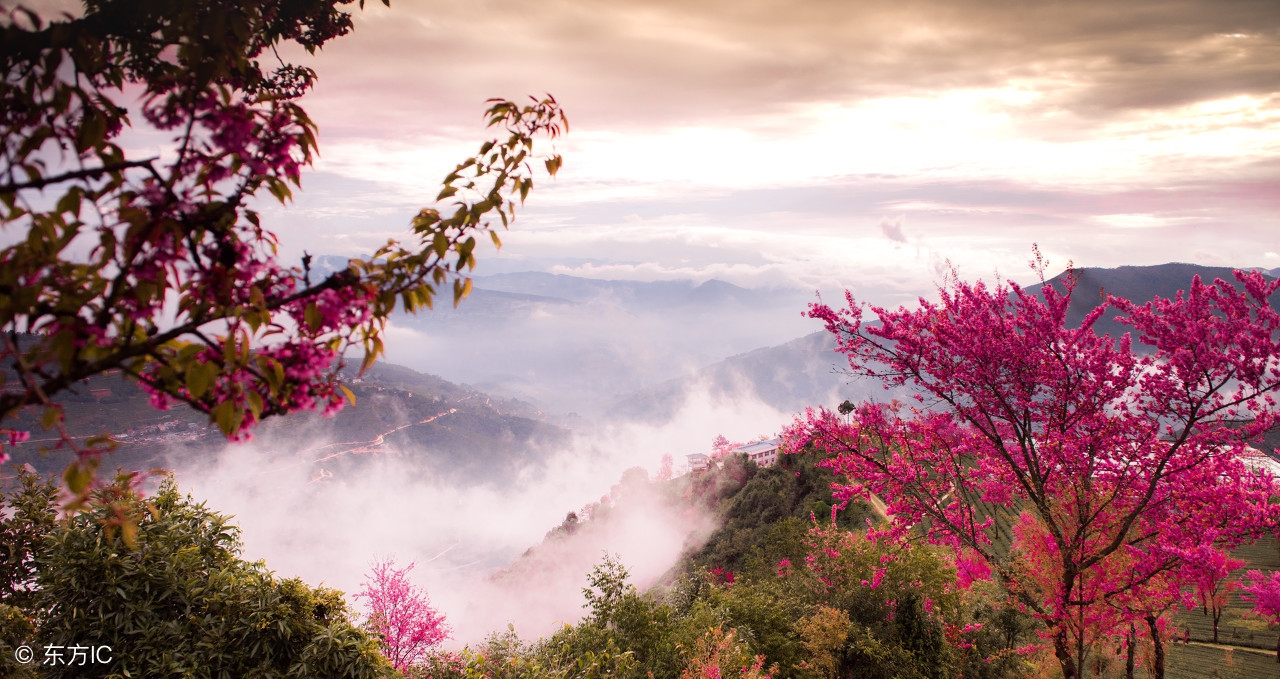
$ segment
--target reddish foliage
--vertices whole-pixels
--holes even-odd
[[[389,559],[374,563],[361,591],[355,596],[366,600],[370,626],[381,639],[385,655],[397,670],[404,671],[423,660],[431,649],[450,637],[450,631],[444,617],[432,607],[428,595],[409,580],[407,574],[414,566],[413,562],[403,568],[396,568],[394,561]]]
[[[744,444],[737,442],[731,442],[722,435],[719,435],[713,440],[711,457],[714,459],[725,457]]]
[[[1122,620],[1149,619],[1177,601],[1188,550],[1230,547],[1276,524],[1276,507],[1268,504],[1274,480],[1241,459],[1247,444],[1278,421],[1272,395],[1280,383],[1280,317],[1267,302],[1278,286],[1258,274],[1236,273],[1243,292],[1220,280],[1209,286],[1195,279],[1185,294],[1140,305],[1112,296],[1077,328],[1065,327],[1072,290],[1044,286],[1042,298],[1019,288],[952,282],[937,303],[921,299],[918,310],[872,308],[880,324],[863,323],[864,308],[846,293],[846,310],[813,304],[809,315],[824,321],[856,373],[878,377],[888,385],[913,387],[919,395],[917,405],[863,403],[845,417],[823,409],[810,412],[786,432],[791,450],[810,446],[833,457],[828,464],[846,480],[836,498],[882,498],[892,519],[882,534],[899,540],[919,531],[931,542],[955,549],[968,574],[982,562],[1006,585],[1017,603],[1045,622],[1065,678],[1078,677],[1088,639],[1115,632]],[[1135,355],[1128,335],[1116,340],[1091,329],[1108,307],[1115,308],[1155,353]],[[1022,528],[1008,556],[994,548],[997,515],[1023,512]]]
[[[1229,580],[1231,572],[1245,565],[1244,561],[1233,558],[1224,552],[1205,545],[1201,545],[1186,554],[1183,578],[1194,586],[1195,594],[1205,614],[1211,616],[1213,625],[1213,642],[1218,643],[1218,629],[1222,614],[1228,602],[1231,593],[1240,587],[1240,582]]]
[[[1258,570],[1251,570],[1247,574],[1242,590],[1241,598],[1254,605],[1252,611],[1255,615],[1266,618],[1273,625],[1280,624],[1280,571],[1274,571],[1266,574]]]
[[[1273,626],[1280,624],[1280,571],[1275,571],[1265,574],[1257,570],[1252,570],[1247,573],[1246,579],[1243,584],[1241,598],[1253,605],[1252,613],[1268,620],[1269,624]],[[1280,662],[1280,639],[1277,639],[1277,662]]]

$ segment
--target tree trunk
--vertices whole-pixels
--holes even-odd
[[[1060,623],[1059,628],[1055,634],[1054,639],[1054,649],[1055,655],[1059,661],[1061,666],[1063,679],[1078,679],[1077,670],[1074,657],[1067,638],[1067,632],[1064,624]]]
[[[1219,643],[1219,624],[1222,614],[1223,608],[1215,606],[1213,610],[1213,643]]]
[[[1155,679],[1165,679],[1165,657],[1164,648],[1161,639],[1156,616],[1148,614],[1146,617],[1153,646],[1153,665],[1151,669],[1151,676]]]
[[[1126,664],[1125,679],[1134,679],[1135,664],[1136,630],[1135,625],[1131,621],[1127,641]]]

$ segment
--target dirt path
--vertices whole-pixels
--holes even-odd
[[[1196,641],[1192,640],[1190,645],[1221,649],[1225,650],[1242,651],[1266,655],[1271,657],[1275,657],[1277,651],[1251,647],[1238,646],[1227,644]],[[1171,645],[1181,645],[1180,641],[1171,643]]]

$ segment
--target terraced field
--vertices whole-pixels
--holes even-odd
[[[1243,649],[1230,649],[1197,644],[1185,645],[1179,643],[1171,644],[1168,650],[1167,679],[1280,679],[1280,664],[1276,663],[1274,652],[1268,653]]]
[[[1225,644],[1257,648],[1274,652],[1280,631],[1268,628],[1266,622],[1247,615],[1251,606],[1234,594],[1224,613],[1219,626],[1219,641]],[[1280,570],[1280,542],[1273,537],[1268,537],[1255,544],[1242,547],[1233,553],[1235,557],[1246,561],[1246,566],[1232,573],[1232,578],[1242,576],[1250,569],[1271,570]],[[1181,629],[1190,629],[1192,640],[1207,642],[1212,641],[1212,619],[1199,608],[1175,614],[1174,623]]]

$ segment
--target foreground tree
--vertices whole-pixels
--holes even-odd
[[[219,676],[302,677],[384,677],[389,668],[373,640],[350,620],[341,592],[311,587],[297,579],[277,579],[261,562],[249,563],[239,558],[238,530],[224,517],[179,494],[171,479],[145,502],[125,485],[111,485],[98,492],[117,494],[111,501],[131,512],[132,541],[104,522],[107,502],[62,524],[55,521],[57,499],[50,487],[27,480],[8,502],[24,511],[5,522],[19,532],[41,532],[41,539],[26,555],[34,568],[4,584],[3,600],[20,602],[35,635],[18,641],[46,651],[35,659],[42,677],[120,677]],[[94,649],[90,661],[70,655],[75,647]],[[63,656],[49,655],[49,649],[64,649]]]
[[[293,268],[276,258],[276,238],[247,205],[262,189],[285,203],[316,150],[316,128],[297,101],[316,81],[312,69],[280,60],[278,46],[292,42],[311,52],[352,29],[351,17],[340,8],[353,0],[201,0],[85,0],[83,15],[50,21],[4,0],[0,4],[0,222],[11,238],[0,254],[0,360],[6,387],[0,397],[0,450],[26,436],[13,428],[12,417],[28,408],[42,409],[42,426],[58,427],[62,413],[52,398],[90,376],[118,368],[148,389],[157,408],[178,400],[205,413],[230,438],[243,438],[260,418],[300,410],[336,411],[350,395],[336,380],[345,350],[359,345],[367,367],[381,354],[384,320],[398,307],[410,311],[431,306],[442,286],[451,286],[454,303],[467,294],[478,236],[501,242],[489,219],[493,215],[505,226],[533,186],[530,163],[535,136],[555,137],[568,125],[553,98],[523,106],[493,99],[485,117],[503,132],[447,176],[436,201],[453,200],[447,209],[426,208],[413,217],[410,243],[393,242],[321,280],[312,280],[308,256]],[[119,141],[132,119],[128,106],[134,103],[147,129],[170,136],[171,144],[157,157],[139,157]],[[88,487],[95,458],[89,453],[67,472],[67,482],[76,493]],[[101,451],[106,437],[82,445],[81,454]],[[559,155],[544,162],[553,175],[560,165]]]
[[[848,481],[837,496],[883,497],[892,521],[886,533],[902,540],[913,534],[952,548],[971,572],[974,559],[986,564],[1019,604],[1042,620],[1064,678],[1080,677],[1091,636],[1113,633],[1101,603],[1149,588],[1181,571],[1180,554],[1200,546],[1229,547],[1275,524],[1272,478],[1241,461],[1246,445],[1276,423],[1273,394],[1280,383],[1280,316],[1268,304],[1279,284],[1258,274],[1236,273],[1240,289],[1220,280],[1209,286],[1196,279],[1185,294],[1140,305],[1112,297],[1075,328],[1066,327],[1072,284],[1059,291],[1046,284],[1040,297],[1011,283],[1009,288],[951,281],[937,303],[922,299],[917,310],[872,308],[880,324],[864,323],[864,307],[847,294],[846,310],[815,304],[809,314],[825,322],[856,373],[917,390],[918,405],[866,403],[842,409],[847,415],[814,410],[787,432],[792,449],[811,446],[836,456],[831,466]],[[1136,355],[1128,335],[1118,339],[1096,334],[1092,327],[1108,307],[1119,309],[1152,353]],[[1038,545],[1011,539],[1008,528],[1021,514]],[[1152,611],[1129,610],[1128,617],[1146,622]],[[1033,551],[1039,561],[1034,571],[1023,556]]]

